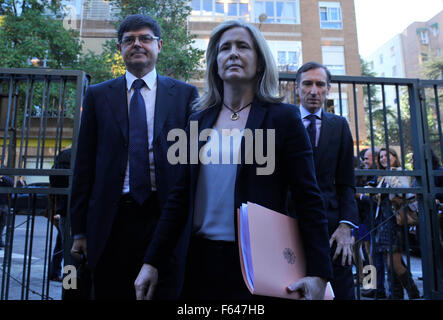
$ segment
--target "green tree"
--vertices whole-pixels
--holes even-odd
[[[202,76],[198,70],[204,51],[190,47],[194,40],[195,36],[191,36],[188,31],[187,24],[187,19],[190,14],[192,9],[187,5],[188,1],[180,0],[109,0],[116,9],[116,18],[115,27],[117,28],[123,19],[129,15],[138,13],[148,15],[156,19],[160,26],[162,31],[162,36],[164,43],[156,68],[162,74],[187,81],[192,78]],[[105,58],[112,61],[111,66],[113,74],[118,75],[119,70],[124,70],[123,65],[123,61],[118,59],[115,39],[107,42],[101,57]]]
[[[429,133],[430,145],[440,158],[440,160],[443,156],[440,151],[440,135],[438,118],[443,119],[443,95],[442,90],[437,90],[437,94],[434,90],[434,88],[427,88],[424,95],[426,98],[426,106],[428,127]],[[423,67],[423,73],[426,78],[434,80],[439,80],[443,79],[443,56],[439,57],[434,57],[426,62]],[[437,99],[438,101],[438,109],[437,106]],[[437,114],[438,111],[441,114]]]
[[[431,79],[437,80],[439,79],[443,79],[443,56],[439,57],[435,57],[427,61],[424,65],[424,72],[423,72],[426,78]]]
[[[116,40],[109,40],[103,45],[103,49],[102,53],[98,54],[90,50],[85,54],[81,56],[79,64],[79,68],[84,71],[88,73],[91,77],[91,84],[99,83],[122,75],[125,73],[125,68],[122,57],[116,48]]]
[[[374,143],[376,147],[386,146],[386,137],[391,147],[393,145],[399,146],[403,143],[406,152],[412,151],[411,134],[408,95],[407,91],[403,88],[399,88],[400,115],[396,104],[393,106],[387,105],[384,109],[381,90],[381,85],[365,85],[363,88],[365,100],[364,106],[366,115],[365,119],[366,123],[366,127],[372,129]],[[368,63],[361,58],[362,76],[371,77],[375,77],[376,73],[372,71]],[[371,146],[371,131],[368,130],[368,137],[365,144]],[[393,89],[392,85],[389,89],[386,85],[385,90]],[[400,131],[399,116],[402,130]],[[369,108],[369,100],[371,103],[371,108]],[[372,122],[371,124],[370,114],[372,117]],[[386,123],[386,131],[385,128],[385,121]]]
[[[63,26],[64,8],[61,0],[22,0],[20,1],[0,0],[0,14],[2,17],[0,21],[0,67],[13,68],[30,67],[29,61],[34,57],[46,62],[47,67],[60,69],[63,68],[75,68],[78,64],[78,58],[81,52],[82,46],[77,32],[73,30],[66,30]]]
[[[63,20],[65,16],[63,0],[0,0],[0,68],[21,68],[34,67],[30,62],[34,57],[40,60],[39,66],[43,65],[49,68],[58,69],[74,69],[78,67],[78,62],[82,47],[77,31],[64,29]],[[60,82],[51,82],[47,87],[41,82],[36,82],[33,86],[33,90],[30,116],[36,116],[43,111],[45,118],[54,117],[57,113],[59,107],[58,102],[60,94]],[[16,108],[11,109],[12,113],[8,126],[11,130],[10,139],[13,151],[8,154],[10,164],[15,163],[15,151],[16,135],[23,124],[26,92],[26,82],[17,82],[14,90],[18,92]],[[65,110],[64,117],[72,118],[75,110],[75,86],[70,84],[67,88],[65,95]],[[8,83],[4,81],[2,91],[9,92]]]

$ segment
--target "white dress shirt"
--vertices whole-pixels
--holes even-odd
[[[149,145],[148,149],[149,155],[150,168],[151,186],[151,190],[156,191],[155,170],[153,148],[154,124],[155,104],[156,100],[157,80],[157,75],[155,67],[152,71],[141,78],[147,85],[141,88],[141,94],[144,100],[146,109],[146,118],[148,131],[148,135],[147,137]],[[134,81],[139,79],[128,71],[127,70],[125,75],[126,79],[127,92],[128,106],[128,116],[129,114],[129,107],[131,98],[134,92],[132,85]],[[129,193],[129,161],[128,161],[122,193]]]

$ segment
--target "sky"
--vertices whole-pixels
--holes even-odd
[[[356,13],[357,32],[360,55],[365,58],[386,42],[401,32],[414,22],[419,21],[427,21],[443,10],[443,0],[354,0]],[[442,32],[443,25],[439,28]]]

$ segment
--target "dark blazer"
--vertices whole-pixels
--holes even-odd
[[[318,146],[314,152],[314,157],[317,181],[322,193],[325,206],[327,213],[330,237],[337,228],[340,220],[346,220],[358,226],[358,210],[355,198],[355,181],[354,172],[353,139],[347,121],[344,117],[322,111],[322,121]]]
[[[93,270],[106,244],[117,210],[117,203],[121,196],[128,159],[128,108],[125,76],[98,84],[90,86],[86,92],[84,100],[73,180],[71,207],[72,234],[87,234],[88,256],[88,264]],[[159,75],[157,79],[157,87],[154,123],[154,137],[153,141],[156,183],[159,201],[162,207],[177,176],[177,167],[170,165],[167,159],[167,151],[172,142],[167,142],[167,133],[173,128],[185,128],[191,111],[191,105],[198,93],[195,87],[173,79]]]
[[[252,105],[246,125],[250,129],[275,129],[275,169],[272,175],[257,175],[256,170],[259,166],[254,159],[252,164],[245,163],[245,138],[241,144],[241,161],[237,168],[234,198],[235,207],[231,217],[236,224],[236,210],[243,203],[250,201],[282,213],[286,213],[286,195],[289,188],[293,191],[293,200],[298,211],[301,231],[307,259],[307,275],[315,275],[330,279],[332,275],[332,269],[329,254],[329,247],[327,229],[327,222],[319,189],[315,180],[312,150],[298,110],[295,106],[286,104],[271,104],[263,103],[255,99]],[[152,241],[145,255],[145,262],[157,267],[160,274],[178,240],[178,257],[181,267],[178,271],[182,280],[189,241],[191,236],[195,195],[199,170],[199,164],[181,165],[181,174],[165,205]],[[220,111],[220,107],[214,107],[191,115],[190,121],[197,121],[199,133],[204,129],[213,127]],[[267,132],[265,130],[263,139],[265,154],[268,147],[266,143]],[[200,140],[199,151],[203,144]]]

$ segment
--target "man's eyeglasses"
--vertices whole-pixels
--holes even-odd
[[[160,38],[156,36],[146,35],[141,35],[139,36],[128,36],[122,39],[122,44],[126,46],[130,46],[134,44],[137,38],[138,38],[140,43],[147,44],[151,43],[154,40],[159,40]]]

